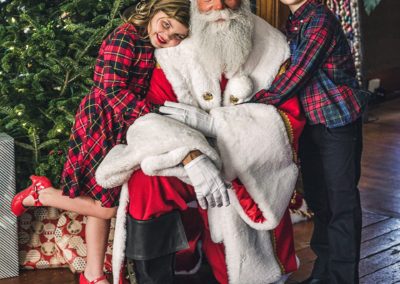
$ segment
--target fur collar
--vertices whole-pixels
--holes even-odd
[[[155,53],[156,58],[172,86],[177,96],[179,102],[196,106],[208,111],[216,107],[223,106],[227,106],[243,102],[248,100],[258,91],[263,88],[269,88],[279,70],[280,66],[289,58],[290,54],[289,48],[283,34],[260,18],[254,15],[253,48],[245,65],[242,70],[236,74],[224,74],[229,80],[224,93],[221,93],[220,86],[220,76],[213,75],[206,72],[204,68],[196,59],[194,44],[193,40],[189,38],[176,47],[171,48],[157,49]],[[206,100],[205,98],[206,94],[212,94],[212,99]],[[237,99],[232,101],[232,97]]]

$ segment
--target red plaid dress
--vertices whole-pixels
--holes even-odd
[[[104,189],[95,182],[95,170],[109,150],[117,144],[123,143],[127,129],[139,116],[149,112],[149,106],[145,103],[144,98],[147,92],[151,75],[155,65],[153,58],[154,49],[148,40],[140,39],[143,32],[131,24],[127,23],[119,27],[105,39],[101,46],[96,63],[94,75],[94,86],[91,91],[82,101],[78,109],[70,138],[68,154],[62,176],[63,194],[72,198],[83,195],[87,195],[101,202],[103,207],[113,207],[118,205],[120,188]]]

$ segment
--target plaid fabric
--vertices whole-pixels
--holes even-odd
[[[124,143],[125,136],[128,126],[132,124],[137,117],[149,112],[149,106],[143,101],[147,91],[152,71],[155,65],[153,58],[154,49],[148,41],[141,39],[140,35],[141,31],[137,30],[132,24],[123,24],[107,37],[101,46],[94,73],[94,86],[91,91],[82,101],[77,112],[69,143],[69,151],[62,176],[63,194],[72,198],[82,195],[88,195],[101,202],[104,207],[118,206],[120,188],[106,189],[99,186],[95,180],[95,170],[103,158],[114,145]]]
[[[356,73],[353,59],[349,45],[340,24],[333,13],[318,0],[309,0],[293,14],[289,17],[286,27],[286,34],[289,42],[291,53],[291,64],[285,73],[277,77],[270,88],[259,91],[253,98],[251,102],[258,102],[279,105],[294,95],[298,93],[308,124],[324,124],[330,128],[342,126],[354,121],[360,116],[368,98],[368,93],[359,89],[358,83],[355,78]]]

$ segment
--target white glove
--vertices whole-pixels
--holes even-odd
[[[201,132],[208,137],[216,137],[216,131],[214,125],[214,121],[212,117],[205,111],[193,106],[174,102],[166,101],[164,106],[160,107],[159,111],[167,116],[177,120],[184,123],[189,126]]]
[[[196,195],[198,201],[201,208],[207,209],[207,202],[209,207],[214,207],[216,206],[221,207],[222,205],[227,206],[230,204],[228,195],[226,187],[221,176],[220,172],[213,163],[207,156],[203,154],[193,160],[184,166],[185,169],[194,188]]]

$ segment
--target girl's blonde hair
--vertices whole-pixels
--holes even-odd
[[[165,13],[168,17],[173,18],[185,26],[189,28],[190,18],[190,0],[143,0],[135,6],[130,7],[124,12],[122,16],[124,21],[129,22],[135,25],[140,27],[147,28],[148,24],[151,20],[155,14],[161,11]]]

